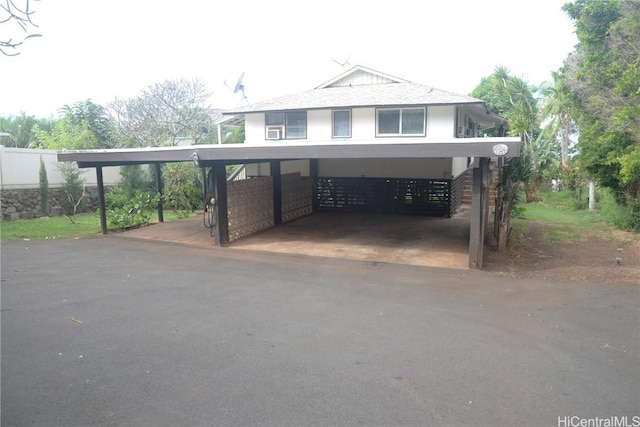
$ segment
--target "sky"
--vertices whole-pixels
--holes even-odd
[[[28,39],[15,57],[0,56],[0,116],[26,114],[41,117],[57,117],[60,107],[89,99],[102,106],[116,100],[136,97],[148,86],[172,79],[199,79],[211,90],[210,107],[233,108],[244,103],[241,93],[233,93],[233,87],[243,72],[246,100],[251,103],[315,88],[357,64],[414,82],[461,94],[468,94],[499,65],[506,66],[513,74],[536,86],[551,79],[551,71],[558,70],[577,42],[572,23],[561,9],[566,0],[396,0],[389,2],[350,0],[179,0],[31,0],[32,18],[43,37]],[[0,39],[18,35],[13,24],[1,24]],[[15,0],[16,5],[27,0]]]

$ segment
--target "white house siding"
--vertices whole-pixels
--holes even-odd
[[[265,139],[265,113],[256,113],[254,114],[249,114],[245,115],[245,143],[249,145],[253,143],[264,143]]]
[[[307,112],[307,141],[325,141],[331,139],[332,131],[332,117],[331,110],[312,110]]]
[[[348,138],[332,138],[332,109],[307,111],[307,136],[306,141],[310,142],[341,141],[369,141],[383,138],[376,138],[375,134],[376,122],[376,108],[352,108],[352,136]],[[452,106],[431,106],[427,108],[426,139],[433,138],[449,138],[454,137],[456,108]],[[265,139],[265,113],[260,113],[245,114],[245,130],[246,144],[263,144],[267,142],[277,143],[277,141],[269,141]],[[422,140],[426,137],[419,137],[415,139]],[[407,140],[414,138],[401,138]]]
[[[285,161],[281,162],[281,174],[285,174],[298,173],[303,176],[310,176],[309,160],[295,160],[293,161]]]
[[[294,160],[290,161],[281,161],[281,175],[285,174],[298,173],[303,176],[310,176],[309,160]],[[270,163],[256,163],[254,164],[246,164],[246,170],[247,176],[270,176]]]
[[[386,159],[360,159],[356,161],[349,159],[323,159],[319,161],[318,171],[319,177],[357,177],[380,178],[405,178],[428,179],[451,179],[451,159],[447,158],[427,158],[417,159],[411,158],[409,159],[393,159],[393,162]]]
[[[448,179],[458,176],[466,170],[467,158],[444,159],[408,159],[390,162],[383,159],[365,159],[357,161],[338,159],[324,159],[319,162],[319,175],[326,177],[358,177],[405,178]],[[350,138],[332,138],[332,109],[310,110],[307,114],[307,143],[319,143],[333,141],[347,142],[381,141],[389,142],[393,139],[399,143],[418,140],[423,142],[426,137],[409,137],[375,138],[376,108],[352,108],[352,129]],[[427,110],[426,139],[435,138],[449,138],[454,137],[456,106],[429,106]],[[245,115],[245,126],[246,144],[262,144],[268,142],[278,145],[278,141],[269,141],[265,140],[264,112]],[[309,161],[282,162],[282,173],[301,173],[304,177],[309,175]],[[261,164],[247,165],[247,176],[266,176],[270,174],[269,164]]]
[[[269,163],[254,163],[252,164],[246,164],[245,169],[246,167],[246,177],[265,176],[270,176],[270,167]]]
[[[454,137],[455,125],[455,114],[456,110],[454,106],[430,106],[427,110],[427,138],[449,138]]]
[[[457,157],[452,159],[452,177],[456,177],[464,173],[465,173],[468,168],[468,158],[466,157]]]
[[[335,82],[330,85],[332,87],[338,87],[355,86],[365,84],[381,84],[392,83],[392,80],[383,76],[374,74],[360,70],[348,75],[341,79]]]
[[[352,110],[352,136],[351,140],[359,141],[368,140],[375,140],[375,108],[359,108]]]

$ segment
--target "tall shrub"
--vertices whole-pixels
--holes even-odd
[[[121,166],[120,171],[121,180],[120,187],[126,196],[133,198],[138,192],[149,192],[154,190],[153,181],[148,171],[140,165],[128,165],[126,166]]]
[[[196,209],[200,208],[202,204],[202,188],[200,170],[191,163],[175,163],[164,165],[163,169],[164,187],[164,204],[166,208],[174,210],[180,217],[186,217]]]
[[[64,180],[61,200],[54,199],[56,205],[62,209],[63,215],[69,219],[71,223],[75,224],[75,216],[82,208],[83,201],[86,194],[85,187],[85,180],[81,177],[81,172],[75,163],[60,163],[58,167]]]
[[[123,188],[115,188],[105,196],[107,222],[110,229],[121,229],[123,230],[149,224],[153,211],[157,206],[159,199],[159,195],[153,195],[149,192],[144,192],[138,191],[132,196],[127,195]]]
[[[47,173],[44,161],[41,155],[40,158],[39,180],[40,198],[40,210],[43,215],[47,215],[48,197],[48,180]]]

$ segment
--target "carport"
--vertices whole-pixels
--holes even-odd
[[[310,177],[313,183],[318,178],[318,159],[384,159],[391,161],[400,159],[466,157],[473,158],[473,183],[469,246],[469,268],[482,268],[484,243],[486,235],[489,212],[489,162],[492,156],[520,156],[520,138],[498,138],[432,139],[427,142],[389,143],[378,142],[374,143],[326,143],[318,144],[282,142],[259,145],[230,144],[226,145],[203,145],[128,149],[68,151],[58,153],[58,161],[77,162],[80,168],[96,168],[101,216],[101,226],[103,233],[107,232],[102,174],[102,167],[141,164],[155,165],[157,190],[162,193],[161,167],[164,163],[193,161],[200,168],[211,168],[214,179],[215,208],[218,219],[215,230],[216,246],[226,246],[230,240],[226,166],[236,164],[269,163],[272,182],[272,225],[278,226],[283,223],[281,162],[292,160],[305,160],[309,162]],[[159,221],[163,218],[162,205],[158,205]]]

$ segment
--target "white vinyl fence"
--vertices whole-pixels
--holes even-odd
[[[64,181],[58,167],[57,152],[53,150],[42,150],[7,147],[0,145],[0,190],[25,189],[39,188],[40,157],[43,159],[47,173],[48,184],[49,188],[57,188],[62,187]],[[117,185],[120,180],[119,167],[104,167],[103,172],[104,186],[110,186]],[[88,187],[97,187],[96,173],[94,168],[80,169],[85,182]]]

